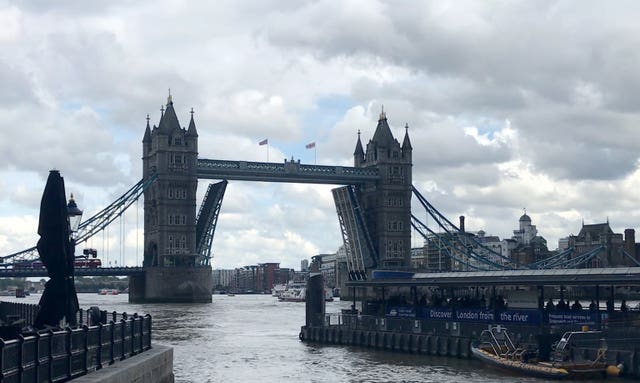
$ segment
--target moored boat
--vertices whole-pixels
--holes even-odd
[[[537,350],[532,350],[515,346],[505,328],[493,327],[488,330],[484,330],[479,341],[472,344],[471,351],[473,356],[491,366],[528,375],[550,379],[558,379],[588,377],[603,377],[607,375],[619,375],[623,366],[607,366],[606,359],[607,346],[600,331],[567,332],[556,345],[550,361],[542,361],[538,359]],[[581,359],[574,359],[573,355],[580,355],[571,351],[573,346],[597,346],[597,355],[593,360]]]
[[[287,289],[287,285],[285,284],[275,284],[272,289],[271,292],[272,296],[275,297],[279,297],[279,295]]]
[[[118,295],[119,293],[120,292],[116,289],[100,289],[98,293],[100,295]]]
[[[283,291],[279,292],[277,296],[279,301],[292,302],[306,302],[306,283],[302,282],[290,282]],[[331,289],[325,288],[324,291],[324,300],[327,302],[331,302],[334,300],[333,295]]]

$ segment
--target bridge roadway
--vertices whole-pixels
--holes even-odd
[[[75,268],[75,276],[127,276],[141,274],[144,272],[142,267],[110,267],[106,268]],[[16,270],[6,268],[8,269],[0,269],[0,278],[36,277],[47,277],[48,275],[46,269],[22,269]]]
[[[252,181],[304,183],[346,185],[355,185],[370,182],[376,182],[379,178],[378,168],[361,168],[337,166],[313,165],[302,164],[298,161],[289,161],[285,159],[285,163],[256,162],[202,159],[198,159],[197,166],[197,174],[199,179],[218,179]]]

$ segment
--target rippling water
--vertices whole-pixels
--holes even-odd
[[[174,347],[174,371],[177,382],[374,382],[444,382],[469,383],[514,382],[543,382],[543,380],[512,375],[488,368],[477,361],[389,352],[346,346],[314,345],[298,341],[300,326],[304,324],[304,303],[278,302],[274,297],[263,295],[213,295],[213,304],[157,304],[141,305],[128,303],[126,294],[114,296],[102,296],[95,294],[78,294],[81,308],[96,306],[109,311],[147,313],[153,316],[153,342]],[[338,312],[343,308],[348,308],[349,302],[327,302],[327,312]],[[22,299],[3,297],[3,299],[28,303],[38,303],[39,294]]]

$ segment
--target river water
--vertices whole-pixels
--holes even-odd
[[[486,367],[479,361],[388,352],[357,347],[309,344],[299,341],[298,333],[305,320],[305,303],[281,302],[268,295],[214,295],[212,304],[129,304],[127,295],[103,296],[96,294],[79,294],[80,306],[85,309],[95,305],[105,310],[153,315],[153,342],[171,346],[174,350],[174,371],[177,382],[259,382],[263,383],[308,382],[437,382],[450,383],[531,382],[543,382],[544,380],[513,375]],[[327,312],[337,312],[350,306],[349,302],[327,302]],[[1,299],[28,303],[37,303],[41,295],[32,295],[22,300],[7,296]]]

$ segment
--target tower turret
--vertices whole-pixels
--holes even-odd
[[[376,245],[378,256],[378,268],[404,268],[410,266],[411,235],[410,228],[412,181],[411,145],[405,132],[405,150],[402,149],[400,143],[394,138],[388,123],[386,114],[382,108],[373,138],[367,144],[366,153],[362,162],[358,163],[357,146],[354,155],[355,167],[377,167],[380,178],[376,183],[366,184],[358,187],[358,199],[363,210],[368,231]]]
[[[145,192],[145,246],[144,265],[162,267],[193,266],[196,258],[195,242],[197,171],[197,134],[192,113],[189,131],[180,127],[171,95],[169,95],[165,109],[161,109],[162,114],[158,127],[151,130],[148,123],[146,128],[143,143],[145,170],[147,175],[157,174],[158,178]]]

